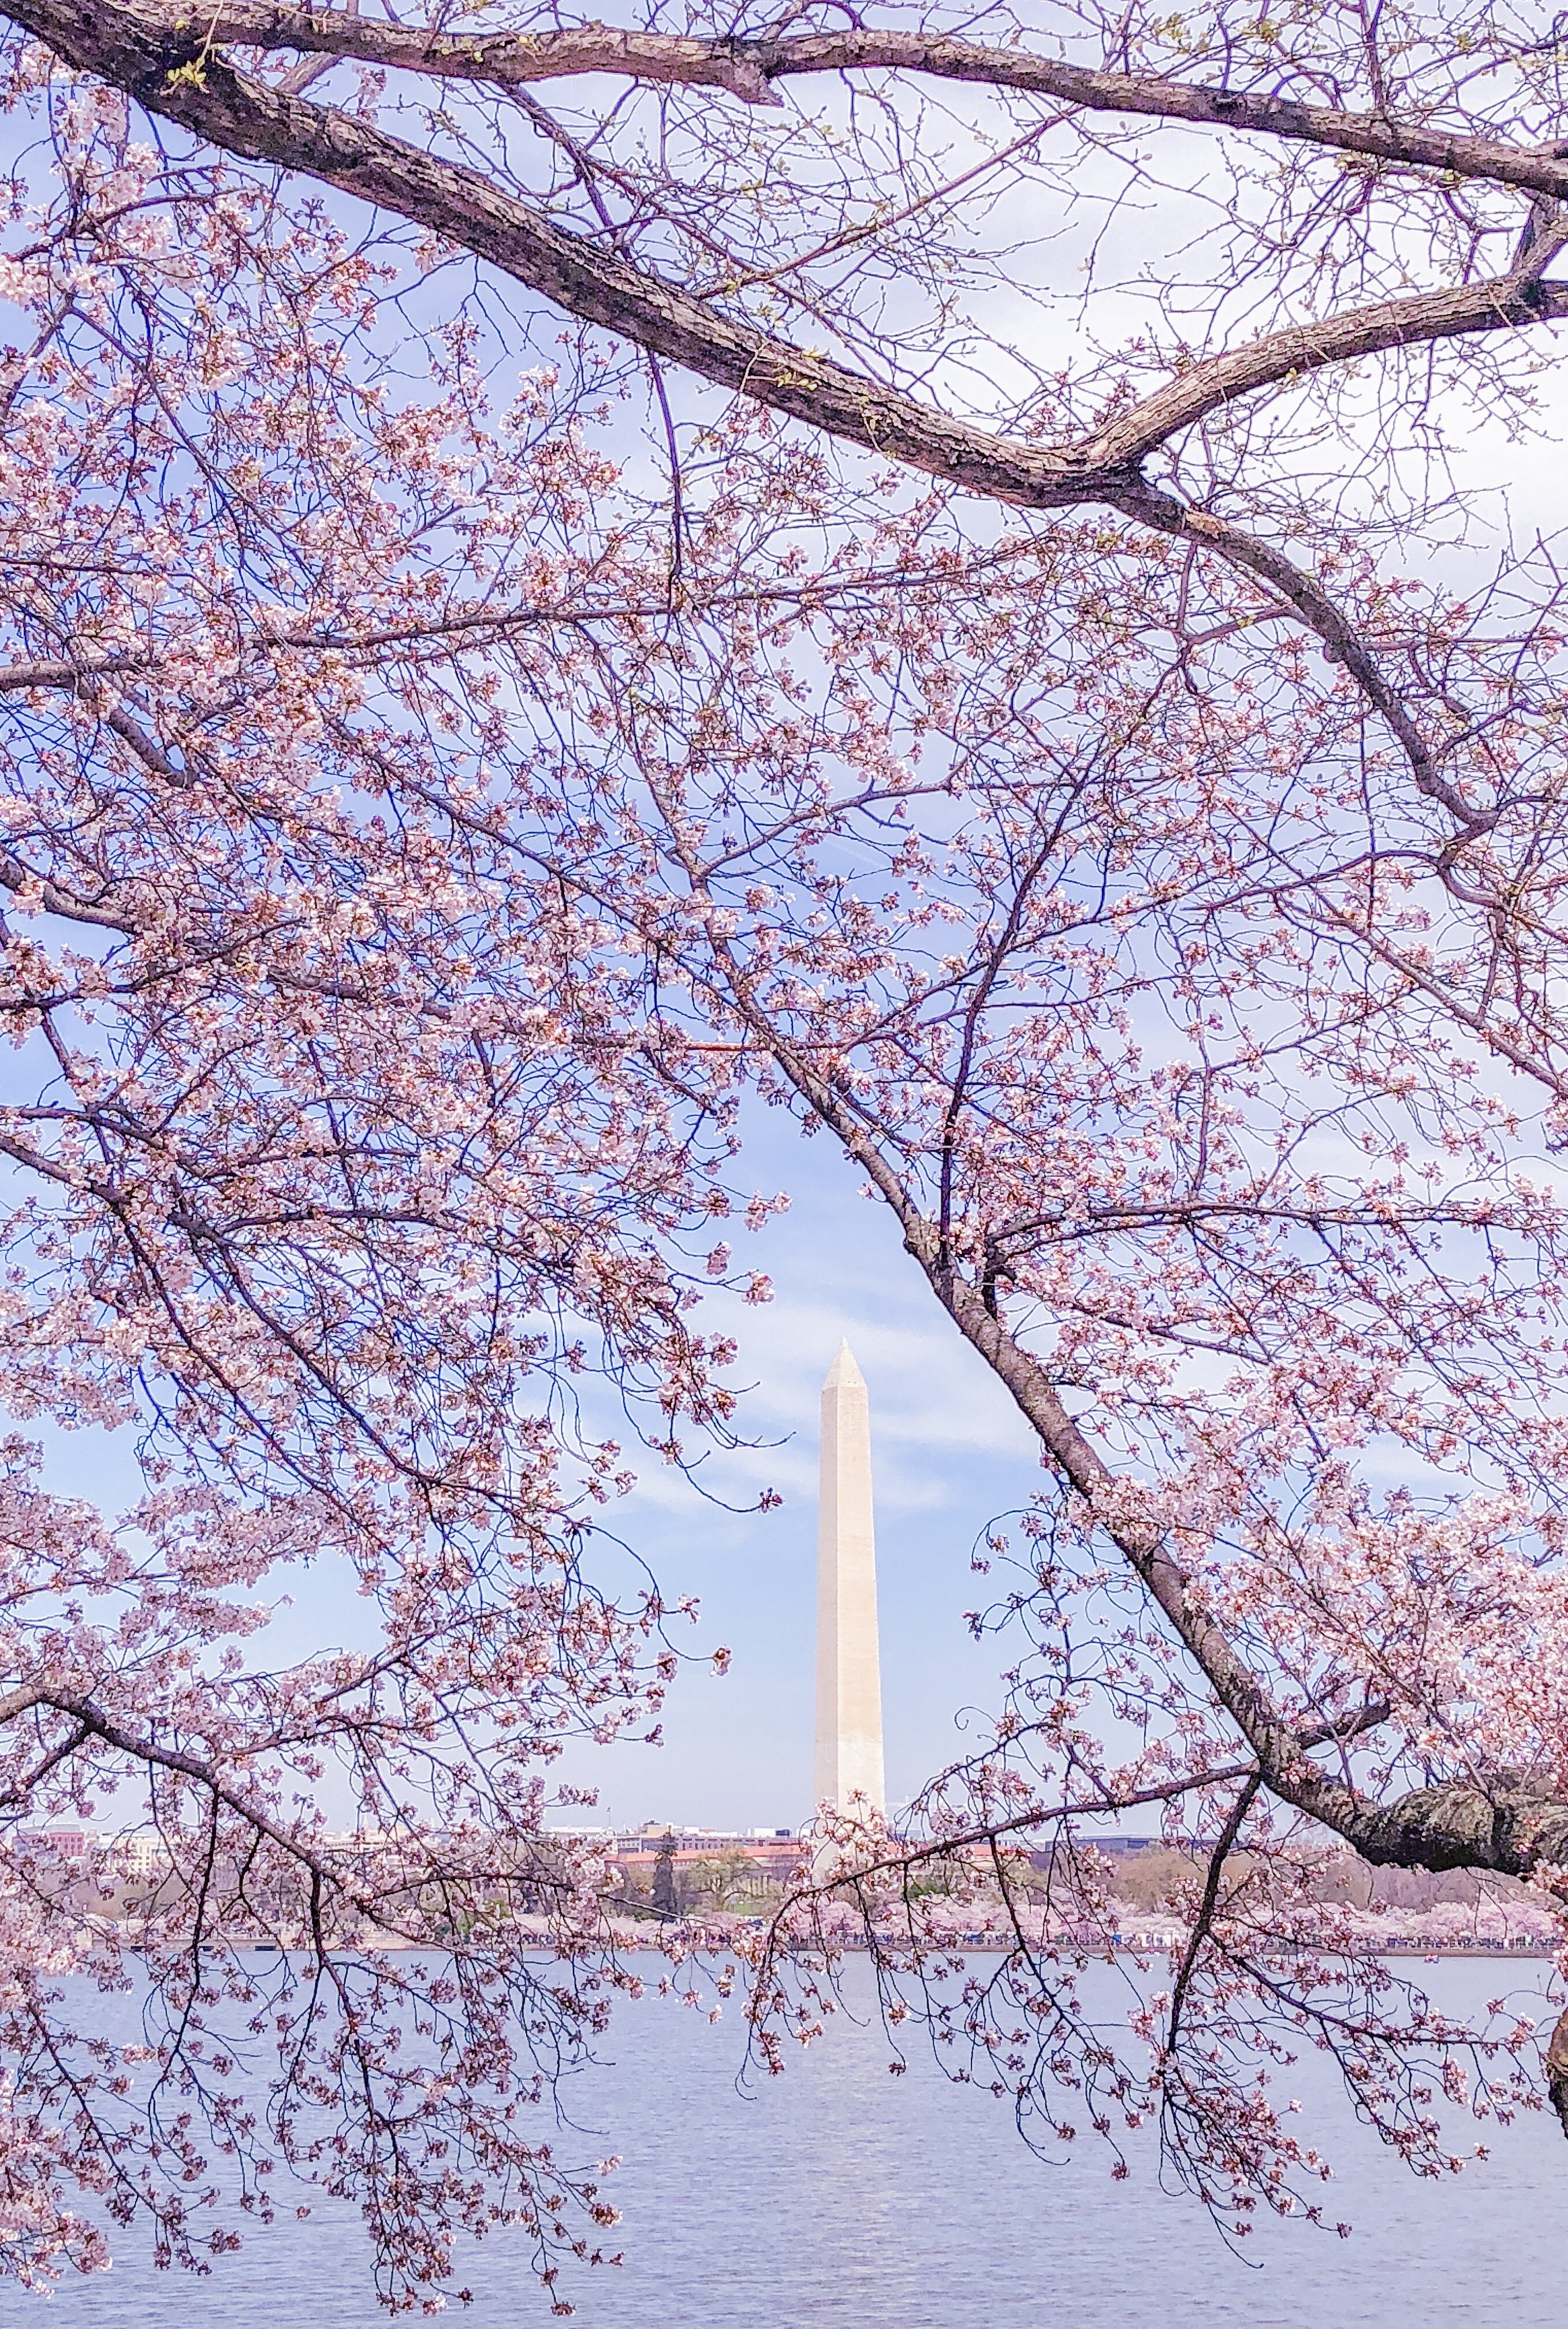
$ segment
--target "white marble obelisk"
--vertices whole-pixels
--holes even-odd
[[[848,1812],[858,1795],[869,1809],[886,1809],[869,1411],[867,1387],[846,1342],[840,1344],[822,1394],[817,1681],[814,1783],[815,1801]]]

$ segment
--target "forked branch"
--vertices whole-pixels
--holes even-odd
[[[887,383],[776,338],[720,306],[566,230],[480,172],[392,137],[371,122],[287,93],[212,53],[212,41],[240,17],[219,15],[216,33],[137,0],[10,0],[5,12],[73,64],[122,87],[146,108],[231,153],[301,173],[394,212],[467,249],[576,316],[840,439],[913,467],[978,496],[1041,512],[1098,503],[1201,545],[1260,576],[1344,665],[1398,737],[1421,786],[1471,833],[1486,816],[1444,784],[1431,750],[1364,644],[1322,589],[1280,552],[1148,484],[1138,465],[1159,444],[1209,410],[1297,372],[1421,342],[1537,325],[1568,314],[1568,287],[1540,281],[1538,256],[1527,253],[1514,274],[1456,291],[1388,301],[1319,325],[1294,327],[1198,365],[1079,448],[1053,454],[944,414]],[[1568,171],[1554,164],[1549,191],[1568,190]],[[256,10],[277,33],[278,12]],[[361,23],[344,16],[333,33]]]

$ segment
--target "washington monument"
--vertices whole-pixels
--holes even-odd
[[[878,1814],[886,1808],[868,1393],[846,1341],[840,1346],[822,1393],[817,1680],[814,1777],[814,1800],[848,1811],[856,1795]]]

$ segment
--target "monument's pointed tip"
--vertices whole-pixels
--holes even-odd
[[[842,1339],[823,1388],[829,1390],[847,1385],[864,1387],[864,1381],[846,1338]]]

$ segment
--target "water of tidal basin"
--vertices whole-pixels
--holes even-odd
[[[582,2136],[561,2141],[562,2155],[583,2160],[615,2152],[625,2266],[579,2275],[571,2294],[585,2329],[1178,2329],[1187,2322],[1272,2329],[1430,2329],[1466,2324],[1560,2329],[1568,2284],[1568,2148],[1554,2119],[1536,2116],[1492,2136],[1494,2157],[1439,2185],[1416,2182],[1330,2102],[1322,2066],[1306,2060],[1286,2076],[1309,2137],[1329,2137],[1339,2174],[1324,2192],[1327,2215],[1355,2221],[1350,2240],[1300,2224],[1265,2227],[1252,2267],[1229,2253],[1192,2202],[1158,2191],[1150,2152],[1134,2150],[1130,2181],[1112,2183],[1105,2153],[1088,2140],[1065,2166],[1042,2166],[1021,2147],[1004,2105],[945,2085],[928,2068],[889,2078],[886,2039],[849,2021],[749,2097],[736,2092],[737,2035],[662,2000],[621,2009],[604,2066],[574,2084],[570,2109]],[[364,2329],[382,2320],[368,2290],[368,2252],[352,2211],[318,2202],[307,2223],[278,2223],[202,2279],[155,2272],[130,2249],[108,2276],[64,2284],[47,2309],[12,2288],[0,2295],[0,2319],[55,2329]],[[462,2262],[474,2301],[446,2317],[479,2329],[547,2322],[521,2248],[492,2239]],[[1455,1960],[1413,1970],[1448,2010],[1538,1987],[1545,1966]],[[1106,2019],[1126,2013],[1106,1987]]]

